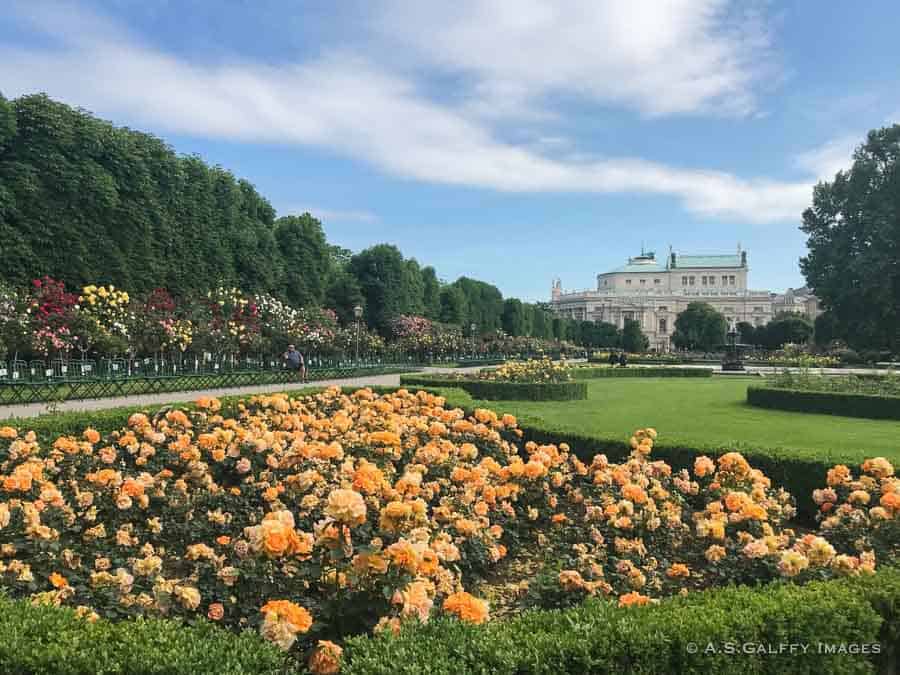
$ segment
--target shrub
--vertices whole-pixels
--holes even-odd
[[[655,605],[622,609],[606,601],[589,601],[580,607],[559,611],[527,611],[511,619],[478,627],[444,618],[426,625],[407,625],[398,636],[359,637],[349,640],[344,673],[350,675],[409,674],[427,672],[439,675],[490,673],[517,675],[596,672],[687,673],[840,673],[891,672],[896,666],[896,647],[900,629],[900,572],[890,567],[871,576],[797,585],[777,583],[756,588],[730,587],[667,599]],[[743,646],[778,649],[781,644],[809,645],[806,651],[743,654]],[[845,646],[841,653],[825,654],[821,646]],[[869,654],[847,653],[849,645],[859,645]]]
[[[402,386],[435,387],[454,387],[464,390],[474,399],[487,400],[557,401],[572,400],[586,400],[589,393],[586,382],[495,382],[486,380],[464,379],[456,379],[431,375],[422,377],[401,375],[400,381]]]
[[[574,378],[633,377],[696,377],[703,378],[712,377],[713,371],[707,368],[654,367],[650,366],[616,367],[601,367],[584,366],[571,369]]]
[[[749,386],[747,392],[747,402],[751,405],[766,408],[800,412],[825,414],[876,419],[900,419],[900,396],[885,396],[869,394],[787,389],[768,386]]]
[[[76,610],[0,599],[0,664],[4,673],[86,674],[91,673],[284,673],[285,658],[282,652],[253,633],[245,632],[239,635],[219,628],[204,619],[192,625],[164,619],[133,619],[114,623],[102,619],[92,622],[78,616]]]

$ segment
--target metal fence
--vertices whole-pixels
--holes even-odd
[[[227,355],[206,353],[196,354],[187,353],[164,357],[94,359],[54,359],[47,361],[0,361],[0,405],[96,398],[273,384],[299,383],[298,372],[286,369],[282,356],[256,355]],[[442,364],[485,365],[501,363],[508,358],[525,358],[544,355],[530,354],[442,354],[389,352],[373,357],[365,357],[358,360],[352,357],[310,354],[305,358],[309,381],[345,378]]]

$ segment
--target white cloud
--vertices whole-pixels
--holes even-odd
[[[616,0],[585,2],[581,0],[461,0],[451,3],[411,3],[404,0],[390,0],[376,25],[385,38],[413,48],[419,60],[452,72],[460,72],[473,78],[472,108],[485,113],[535,109],[534,100],[564,92],[600,102],[623,105],[650,116],[713,111],[741,115],[752,113],[757,106],[753,89],[762,77],[775,73],[768,28],[751,2],[732,3],[727,0]]]
[[[369,224],[380,222],[380,218],[375,214],[371,212],[363,210],[343,210],[304,206],[302,207],[289,207],[278,210],[279,215],[301,215],[305,213],[309,213],[327,225],[332,222],[351,222]]]
[[[797,166],[809,172],[819,180],[832,181],[838,171],[850,169],[852,162],[853,151],[865,140],[865,134],[847,134],[831,140],[818,147],[800,154],[795,159]]]
[[[642,193],[673,196],[693,213],[759,223],[797,220],[810,199],[812,181],[788,182],[741,178],[728,173],[679,168],[631,157],[582,159],[551,157],[529,145],[515,145],[500,141],[485,122],[459,108],[430,101],[409,80],[355,54],[335,53],[290,67],[273,67],[249,63],[195,64],[155,50],[100,19],[77,13],[33,10],[33,4],[15,6],[39,28],[59,42],[52,47],[0,48],[0,78],[7,96],[44,90],[54,97],[133,125],[186,134],[290,145],[313,145],[354,157],[401,178],[513,192]],[[650,72],[663,59],[675,59],[687,36],[699,41],[720,4],[704,2],[702,12],[683,17],[660,8],[660,15],[680,26],[673,34],[654,12],[647,11],[635,18],[620,4],[615,9],[647,24],[623,36],[606,28],[607,49],[622,49],[634,37],[615,94],[657,113],[708,105],[728,95],[749,105],[737,57],[718,44],[695,44],[702,57],[685,58],[666,71],[687,89],[682,96]],[[547,26],[547,12],[554,17],[551,25],[560,25],[559,11],[529,3],[518,18],[504,13],[502,24],[516,36],[531,35],[534,25]],[[545,69],[542,82],[578,81],[579,71],[555,52],[548,56],[563,72]],[[656,105],[626,81],[642,60],[647,63],[646,88],[661,87]],[[722,65],[725,76],[703,75],[703,64]],[[499,50],[498,61],[514,68],[514,54]],[[604,78],[616,74],[614,62],[604,64]],[[546,42],[564,42],[569,36],[547,36]],[[601,80],[595,78],[585,84],[595,89]],[[570,16],[569,23],[580,24],[582,16]],[[666,3],[691,8],[693,3]],[[524,38],[516,37],[511,43],[518,46]]]

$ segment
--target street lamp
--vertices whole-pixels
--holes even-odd
[[[361,305],[356,305],[353,309],[354,316],[356,321],[356,338],[355,361],[356,365],[358,365],[359,357],[359,343],[360,323],[363,313],[363,309]]]
[[[470,325],[471,349],[473,357],[475,356],[475,332],[477,328],[477,324],[473,322]]]

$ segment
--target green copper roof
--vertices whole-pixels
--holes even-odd
[[[723,268],[741,268],[741,256],[739,255],[677,255],[676,253],[676,268],[706,268],[710,267]]]
[[[682,255],[676,254],[676,269],[721,268],[741,268],[742,264],[741,255],[728,254],[722,255]],[[648,256],[640,256],[632,259],[626,264],[604,273],[604,274],[619,273],[661,273],[670,269],[667,264],[669,260],[668,256],[661,260],[655,260],[650,253]]]
[[[614,269],[606,273],[633,272],[644,272],[657,273],[667,271],[664,262],[656,261],[651,263],[630,263]]]

